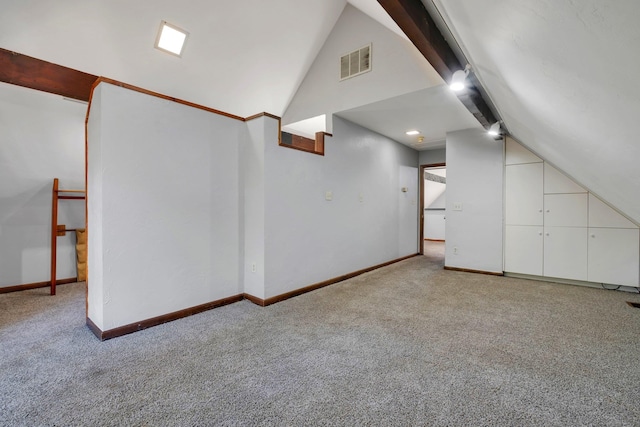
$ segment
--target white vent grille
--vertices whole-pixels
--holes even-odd
[[[362,74],[371,70],[371,51],[372,45],[370,44],[340,57],[340,80],[343,80]]]

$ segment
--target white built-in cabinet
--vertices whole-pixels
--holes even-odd
[[[640,286],[640,231],[637,225],[629,220],[559,171],[511,139],[507,138],[505,162],[505,249],[504,268],[506,272],[609,284],[632,286]]]

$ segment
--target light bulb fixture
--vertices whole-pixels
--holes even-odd
[[[161,21],[160,27],[156,39],[155,48],[179,57],[181,57],[184,47],[184,45],[189,35],[188,32],[180,28],[165,21]]]
[[[450,89],[454,91],[459,91],[463,90],[466,86],[466,79],[470,71],[470,66],[471,65],[467,64],[464,70],[459,70],[455,72],[452,77],[450,85]]]
[[[406,132],[405,131],[406,135],[407,135],[411,136],[420,134],[421,133],[417,130],[410,130]]]
[[[494,136],[498,136],[500,132],[500,122],[495,122],[497,123],[492,124],[487,132],[488,132],[489,135]]]

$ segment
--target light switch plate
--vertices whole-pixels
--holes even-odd
[[[452,210],[457,211],[462,211],[463,209],[463,204],[459,202],[454,202],[453,205]]]
[[[332,196],[332,191],[326,191],[325,194],[325,200],[330,201],[332,200],[333,194]]]

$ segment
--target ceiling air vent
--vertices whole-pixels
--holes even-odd
[[[372,45],[370,44],[366,46],[344,55],[340,59],[340,79],[341,81],[367,72],[371,70],[371,51]]]

